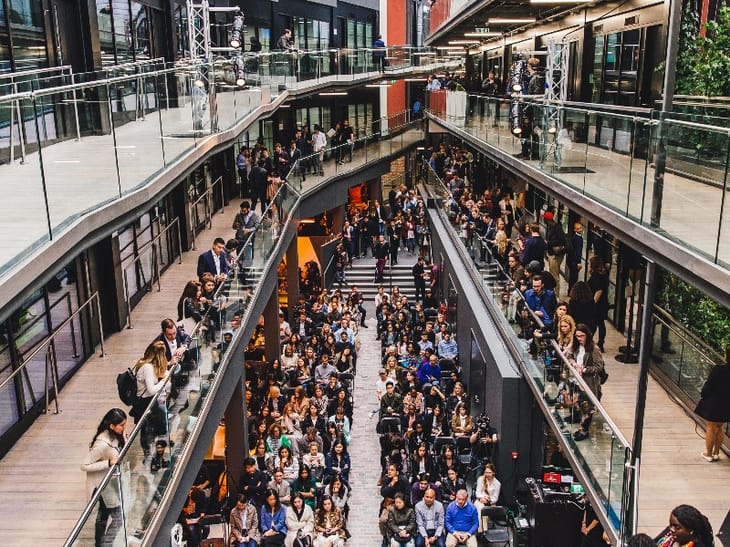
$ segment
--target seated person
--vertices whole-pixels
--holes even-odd
[[[303,455],[302,460],[303,465],[305,465],[309,467],[312,474],[316,481],[321,480],[324,474],[326,465],[325,456],[320,451],[320,445],[315,441],[309,442],[309,450]]]
[[[449,359],[454,361],[458,359],[458,346],[456,341],[451,338],[451,333],[447,331],[443,333],[441,342],[439,342],[437,350],[438,352],[438,356],[442,359]]]
[[[273,478],[267,485],[268,489],[275,491],[279,497],[280,502],[285,505],[289,505],[291,497],[291,487],[289,481],[285,480],[283,471],[278,469],[273,473]]]
[[[411,505],[414,506],[423,499],[424,494],[428,489],[432,489],[436,492],[438,492],[438,487],[434,483],[430,482],[430,475],[427,473],[421,473],[418,478],[418,479],[411,487]]]
[[[445,513],[445,527],[447,532],[446,543],[446,547],[454,547],[458,545],[465,545],[468,547],[478,547],[478,543],[475,535],[478,529],[480,517],[474,505],[468,501],[468,494],[466,490],[462,489],[457,492],[456,499],[449,504]]]
[[[231,545],[235,547],[256,547],[260,541],[259,522],[258,513],[256,507],[247,502],[246,496],[239,493],[236,497],[236,504],[234,509],[230,511],[229,523],[230,529]]]
[[[456,494],[459,490],[466,489],[466,484],[464,479],[458,474],[456,470],[452,468],[447,471],[446,476],[441,480],[440,489],[440,494],[441,500],[444,505],[447,505],[456,499]]]
[[[445,516],[443,504],[437,500],[437,495],[434,489],[428,488],[424,493],[422,500],[415,505],[415,512],[417,528],[417,533],[415,541],[416,547],[426,547],[426,545],[440,547],[445,547],[445,539],[444,532]]]
[[[459,403],[454,414],[451,424],[451,432],[454,437],[470,436],[474,427],[474,422],[472,417],[468,414],[468,410],[465,403]]]

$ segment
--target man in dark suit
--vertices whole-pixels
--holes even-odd
[[[192,338],[182,330],[177,328],[176,322],[169,317],[161,321],[161,333],[155,338],[154,342],[161,341],[165,343],[166,359],[171,363],[176,366],[173,371],[172,390],[170,398],[172,403],[169,408],[169,417],[171,421],[171,429],[176,428],[176,421],[181,411],[187,405],[190,392],[193,388],[191,377],[197,373],[199,375],[196,364],[189,350]]]
[[[199,278],[205,273],[209,273],[213,275],[217,283],[226,279],[230,269],[230,266],[224,255],[225,241],[219,237],[214,240],[211,250],[205,252],[200,255],[198,260],[197,273]]]
[[[172,361],[174,356],[180,361],[184,361],[192,338],[182,330],[178,329],[175,321],[170,318],[162,319],[161,326],[161,333],[152,342],[161,341],[165,342],[166,350],[166,357],[168,361]]]

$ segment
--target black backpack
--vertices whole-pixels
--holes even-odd
[[[137,380],[136,375],[132,369],[130,368],[117,375],[117,384],[119,397],[123,403],[129,406],[134,406],[136,403],[138,398],[137,393]]]

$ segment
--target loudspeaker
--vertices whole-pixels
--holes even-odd
[[[538,503],[535,507],[533,538],[532,547],[560,547],[580,545],[581,540],[580,533],[583,511],[574,504],[560,503]]]

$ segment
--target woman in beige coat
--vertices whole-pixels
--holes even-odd
[[[82,471],[87,472],[87,489],[90,498],[99,486],[111,467],[117,464],[120,453],[125,443],[125,431],[127,416],[125,412],[118,408],[113,408],[105,414],[90,445],[90,450],[81,466]],[[97,546],[111,546],[122,524],[122,514],[118,481],[113,477],[105,487],[98,501],[98,509],[95,527],[95,542]]]

